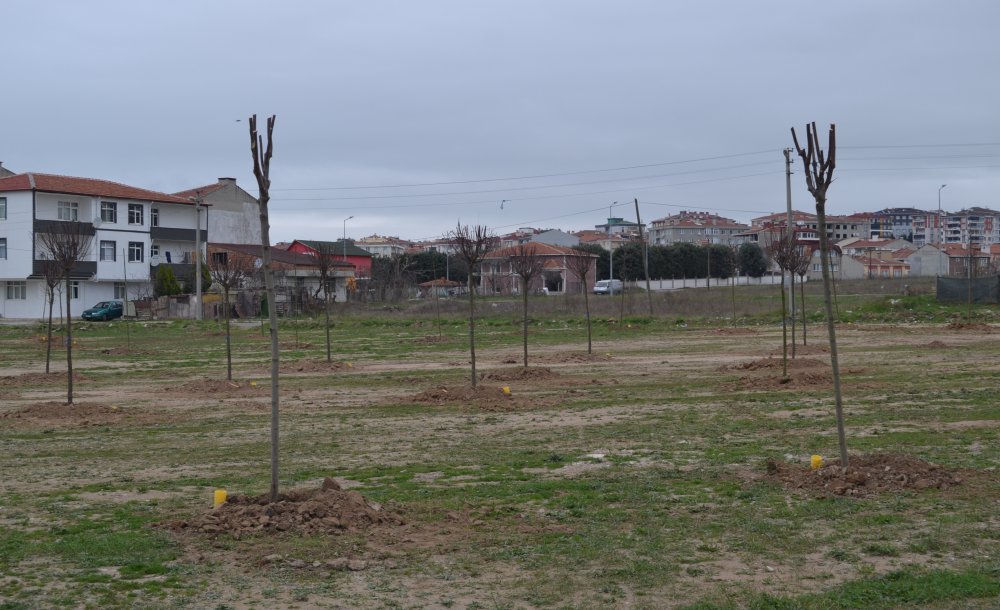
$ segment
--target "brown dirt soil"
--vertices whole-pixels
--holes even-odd
[[[821,344],[812,344],[802,345],[800,344],[795,347],[796,355],[806,355],[829,354],[829,348]],[[791,352],[791,345],[788,350]]]
[[[950,347],[943,342],[938,340],[934,340],[927,344],[926,347],[931,348],[938,349]]]
[[[770,357],[753,361],[741,363],[727,367],[730,370],[747,370],[751,371],[762,370],[780,370],[784,367],[780,356],[775,358]],[[819,368],[828,368],[830,364],[813,359],[801,358],[791,359],[790,356],[787,362],[787,367],[789,371],[796,370],[807,370]]]
[[[292,532],[304,535],[339,534],[347,530],[360,530],[380,525],[403,525],[402,518],[369,501],[356,491],[343,491],[333,478],[326,477],[319,489],[300,489],[280,494],[276,502],[271,502],[269,493],[257,496],[237,495],[229,498],[225,504],[210,512],[187,520],[160,523],[171,530],[194,532],[214,536],[224,533],[236,538],[266,532]]]
[[[449,339],[444,337],[433,335],[427,335],[429,336],[420,337],[412,339],[412,342],[416,344],[432,344],[445,343],[449,341]]]
[[[794,371],[789,367],[789,377],[783,378],[779,375],[757,376],[746,376],[739,379],[733,388],[737,390],[765,390],[785,388],[809,388],[828,387],[832,385],[832,374],[824,372]]]
[[[914,457],[901,454],[873,454],[851,457],[850,466],[845,472],[839,465],[839,459],[834,460],[814,471],[807,465],[792,464],[772,459],[767,460],[767,478],[780,480],[786,487],[850,497],[867,497],[885,493],[894,493],[906,490],[945,489],[962,484],[964,479],[958,471],[937,466]]]
[[[17,375],[0,376],[0,387],[20,387],[36,385],[41,385],[53,383],[65,383],[66,379],[66,372],[55,372],[50,374],[42,373],[25,373]],[[86,377],[75,371],[73,377],[74,381],[87,381]]]
[[[421,392],[412,398],[414,402],[440,405],[460,403],[465,407],[480,411],[517,411],[544,406],[548,403],[542,400],[529,399],[515,391],[509,395],[505,395],[500,387],[492,385],[485,386],[479,385],[474,389],[468,386],[437,387]]]
[[[280,363],[280,373],[312,373],[317,372],[350,371],[355,369],[353,363],[335,361],[329,362],[324,359],[314,359],[310,360],[302,360]],[[263,374],[270,375],[270,364],[263,370]]]
[[[132,349],[125,347],[117,347],[113,348],[101,349],[101,354],[106,355],[149,355],[153,353],[147,350],[137,349]]]
[[[189,394],[210,395],[238,396],[242,397],[264,395],[270,391],[270,382],[233,381],[206,379],[199,379],[185,383],[177,388]]]
[[[718,328],[713,331],[715,335],[756,335],[760,333],[756,330],[751,328],[739,327],[731,327],[729,328]]]
[[[529,353],[529,362],[549,364],[583,363],[598,362],[606,362],[612,360],[612,355],[608,353],[565,352],[563,353]],[[519,364],[523,362],[523,355],[506,355],[501,361],[502,364]]]
[[[14,411],[0,413],[0,420],[5,420],[32,427],[77,427],[102,426],[127,422],[133,424],[164,423],[178,417],[176,413],[171,414],[146,412],[99,403],[78,402],[71,405],[57,401],[30,404]]]
[[[480,380],[490,382],[503,382],[533,380],[546,380],[560,377],[559,373],[554,372],[550,369],[544,367],[536,368],[527,368],[521,367],[519,368],[480,374]]]
[[[953,322],[947,325],[946,328],[950,330],[961,330],[982,332],[989,335],[995,328],[989,324],[979,323]]]

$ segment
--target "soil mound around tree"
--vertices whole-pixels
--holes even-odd
[[[66,372],[45,373],[25,373],[17,375],[0,376],[0,387],[8,387],[15,388],[28,386],[45,385],[57,383],[66,384]],[[81,381],[87,381],[86,377],[75,371],[73,375],[74,382]]]
[[[219,396],[234,396],[245,397],[266,395],[270,390],[270,383],[266,380],[261,382],[249,381],[235,381],[204,379],[190,381],[179,386],[179,390],[192,394]]]
[[[612,355],[608,353],[567,352],[565,353],[549,353],[529,354],[530,361],[547,364],[589,363],[594,362],[607,362],[613,359]],[[507,355],[501,361],[502,364],[518,364],[523,363],[523,355]]]
[[[789,377],[780,377],[780,370],[778,375],[752,376],[744,376],[738,380],[733,389],[740,390],[769,390],[787,388],[805,389],[812,388],[827,388],[832,386],[832,374],[824,372],[794,371],[790,367]]]
[[[767,478],[780,481],[788,488],[852,497],[866,497],[909,490],[945,489],[963,484],[963,478],[958,471],[948,469],[911,456],[899,454],[873,454],[851,457],[849,467],[846,471],[840,467],[840,459],[834,460],[815,470],[804,464],[792,464],[772,459],[767,460]]]
[[[991,334],[995,329],[994,327],[988,324],[982,323],[952,322],[945,327],[949,330],[972,331],[981,332],[987,334]]]
[[[482,381],[493,382],[503,382],[533,380],[548,380],[562,376],[548,368],[543,367],[535,368],[521,368],[484,373],[479,376]]]
[[[13,411],[0,413],[0,420],[31,427],[77,427],[104,426],[128,422],[136,424],[157,423],[165,423],[176,417],[160,413],[141,412],[131,408],[121,408],[115,405],[81,402],[70,405],[60,401],[49,401],[32,404]]]
[[[402,518],[367,499],[359,492],[342,490],[335,480],[327,477],[318,489],[298,489],[279,495],[277,501],[271,502],[269,493],[256,496],[236,495],[229,498],[226,503],[208,513],[196,516],[187,520],[166,522],[159,524],[175,531],[186,531],[213,536],[227,534],[237,538],[258,534],[289,532],[301,535],[337,535],[349,530],[363,530],[382,525],[403,525]]]
[[[729,370],[755,371],[758,370],[782,370],[783,366],[781,357],[769,357],[762,359],[740,363],[730,366]],[[787,362],[787,368],[789,371],[798,370],[808,370],[820,368],[829,368],[830,364],[815,359],[801,358],[791,359],[790,356]]]

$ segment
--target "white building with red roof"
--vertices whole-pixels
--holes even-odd
[[[197,220],[195,204],[191,199],[104,180],[35,173],[22,173],[0,178],[0,318],[38,318],[43,316],[45,289],[42,272],[45,250],[37,237],[71,223],[84,234],[93,237],[90,252],[74,269],[71,276],[72,311],[77,313],[99,301],[115,299],[131,299],[151,294],[151,276],[157,264],[171,264],[179,279],[193,275]],[[202,245],[208,236],[203,212],[200,224]]]
[[[648,240],[650,244],[665,245],[677,243],[691,243],[703,245],[710,244],[722,244],[727,245],[734,241],[734,237],[748,230],[749,226],[713,213],[696,211],[682,211],[677,214],[654,220],[650,224],[648,232]]]
[[[492,252],[485,258],[482,264],[480,278],[480,290],[485,294],[519,294],[521,289],[521,278],[514,271],[511,264],[511,258],[522,254],[522,247],[528,253],[542,259],[542,273],[533,279],[529,289],[532,293],[544,291],[550,294],[578,294],[582,291],[589,291],[596,280],[596,255],[571,248],[538,242],[529,242],[524,244],[499,249]],[[591,258],[594,262],[582,284],[571,269],[571,259],[578,259],[582,257]]]

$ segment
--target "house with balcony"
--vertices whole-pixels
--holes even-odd
[[[74,311],[80,311],[98,301],[114,299],[134,299],[152,294],[151,276],[157,264],[170,264],[180,279],[194,277],[196,232],[200,228],[202,245],[208,237],[203,214],[199,220],[194,202],[189,199],[105,180],[36,173],[22,173],[0,178],[0,284],[0,316],[10,318],[41,318],[46,300],[42,268],[46,254],[38,235],[55,232],[63,223],[76,223],[75,229],[93,239],[90,250],[71,272],[71,299],[75,302]]]
[[[676,243],[690,243],[702,245],[713,244],[729,245],[735,242],[735,236],[749,230],[749,226],[713,213],[682,211],[677,214],[654,220],[650,224],[648,235],[649,244],[668,245]]]

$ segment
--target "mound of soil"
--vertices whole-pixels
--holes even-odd
[[[428,404],[444,405],[458,403],[467,408],[471,408],[480,411],[513,411],[542,406],[546,401],[529,400],[515,392],[511,394],[504,394],[501,387],[479,385],[474,389],[468,386],[446,387],[440,386],[421,392],[412,398],[413,402]]]
[[[934,340],[926,345],[926,347],[931,348],[938,349],[950,347],[948,345],[938,340]]]
[[[789,366],[789,377],[783,378],[779,375],[755,376],[749,376],[741,377],[735,385],[735,389],[744,390],[767,390],[785,388],[807,388],[828,387],[832,386],[832,374],[824,372],[793,371]]]
[[[731,327],[727,328],[716,328],[713,332],[718,335],[756,335],[760,333],[757,330],[743,327]]]
[[[173,521],[160,524],[176,531],[189,531],[214,536],[224,533],[236,538],[259,533],[291,532],[303,535],[340,534],[347,530],[361,530],[380,525],[403,525],[403,520],[397,515],[385,510],[356,491],[344,491],[333,479],[326,477],[319,489],[301,489],[279,494],[277,502],[271,502],[269,493],[257,496],[237,495],[229,498],[226,503],[211,512],[182,521]]]
[[[553,371],[547,368],[522,368],[481,374],[480,379],[484,381],[505,382],[531,380],[546,380],[560,377],[560,374]]]
[[[538,362],[548,364],[581,363],[600,362],[612,361],[612,355],[608,353],[569,352],[567,353],[545,353],[529,355],[530,361]],[[501,361],[502,364],[519,364],[523,362],[523,356],[519,355],[505,356]]]
[[[0,387],[21,387],[37,385],[44,385],[58,382],[62,384],[66,383],[66,372],[56,372],[52,373],[25,373],[18,375],[0,376]],[[74,381],[87,381],[86,377],[75,371],[73,377]]]
[[[990,324],[978,323],[952,322],[945,327],[949,330],[972,331],[982,332],[989,335],[995,329]]]
[[[133,414],[116,406],[97,403],[75,403],[71,405],[57,401],[51,401],[32,404],[14,411],[0,413],[0,420],[5,420],[27,424],[31,426],[48,426],[48,425],[81,427],[106,425],[120,422]]]
[[[778,357],[774,358],[766,358],[737,364],[730,367],[731,370],[746,370],[750,371],[761,370],[781,370],[783,366],[782,358]],[[828,368],[830,364],[813,359],[801,358],[797,358],[793,360],[789,357],[787,361],[787,368],[789,371],[796,370],[806,370],[820,368]]]
[[[264,395],[270,391],[270,383],[266,381],[260,382],[242,382],[222,380],[198,379],[182,384],[178,389],[188,393],[204,395],[245,396],[251,396]]]
[[[852,456],[848,470],[841,469],[839,459],[812,471],[808,465],[792,464],[771,459],[767,460],[767,477],[782,482],[786,487],[853,497],[865,497],[908,490],[943,489],[959,485],[963,482],[963,477],[956,472],[924,461],[914,457],[900,454],[873,454],[862,456]]]

